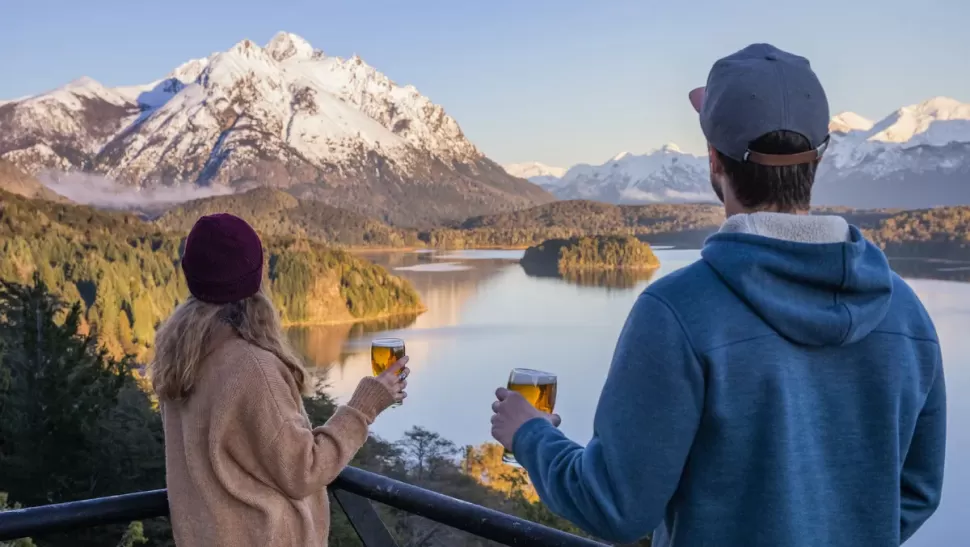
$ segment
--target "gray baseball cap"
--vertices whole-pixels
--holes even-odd
[[[715,62],[709,74],[706,87],[696,88],[689,93],[689,99],[699,114],[702,131],[710,144],[721,153],[739,162],[749,162],[772,166],[796,165],[820,160],[829,142],[829,105],[823,88],[806,58],[786,52],[768,44],[753,44]],[[766,134],[781,130],[799,133],[808,139],[813,149],[809,151],[795,154],[767,154],[748,149],[751,143]]]

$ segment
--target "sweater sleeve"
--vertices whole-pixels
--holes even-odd
[[[323,489],[335,479],[368,438],[368,427],[379,413],[393,403],[393,395],[373,377],[364,378],[347,404],[339,406],[327,422],[315,428],[309,426],[303,410],[302,402],[287,371],[280,366],[260,366],[259,371],[262,381],[253,382],[258,387],[249,399],[251,427],[245,428],[248,445],[258,463],[279,490],[294,499],[301,499]]]
[[[905,457],[900,476],[900,540],[903,542],[909,539],[936,510],[940,503],[944,469],[946,429],[946,402],[945,383],[941,356],[938,348],[935,378],[917,420],[915,430]]]
[[[648,534],[661,522],[667,505],[676,490],[701,419],[705,387],[701,366],[678,319],[664,301],[646,292],[638,298],[621,333],[595,415],[593,437],[585,448],[568,439],[544,418],[528,421],[513,438],[514,455],[527,471],[541,499],[551,510],[575,523],[588,532],[605,540],[623,543],[635,542]]]

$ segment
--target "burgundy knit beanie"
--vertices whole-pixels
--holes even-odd
[[[191,295],[202,301],[215,304],[223,304],[244,299],[258,293],[262,279],[263,253],[260,238],[250,225],[243,220],[230,214],[221,213],[201,217],[192,228],[186,240],[181,264]]]

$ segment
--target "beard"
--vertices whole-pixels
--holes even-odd
[[[715,180],[715,175],[712,173],[710,177],[710,181],[712,189],[722,204],[724,203],[724,197],[721,185],[718,181]]]

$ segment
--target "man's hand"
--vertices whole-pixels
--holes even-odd
[[[539,417],[549,420],[556,428],[561,422],[561,418],[555,414],[547,414],[536,409],[519,393],[500,387],[496,392],[497,401],[492,404],[493,415],[491,419],[491,435],[508,450],[512,451],[512,441],[515,434],[522,425],[534,418]]]

